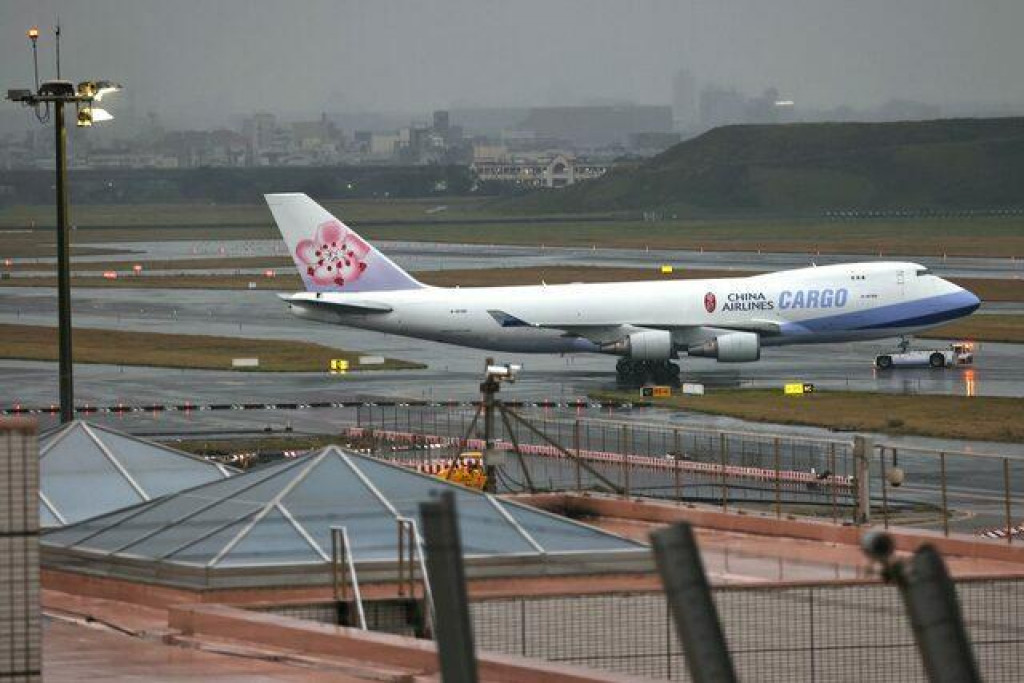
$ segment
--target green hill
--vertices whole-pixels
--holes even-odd
[[[737,211],[797,212],[836,209],[942,209],[993,208],[1024,205],[1024,118],[997,118],[885,123],[828,123],[725,126],[679,144],[633,168],[613,170],[600,179],[563,189],[537,192],[516,199],[515,210],[555,213],[671,208],[704,212]]]

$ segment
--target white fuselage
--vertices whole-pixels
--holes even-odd
[[[704,342],[732,330],[757,331],[762,345],[833,342],[891,337],[912,334],[969,314],[980,304],[976,296],[912,263],[889,262],[829,265],[740,278],[473,288],[432,288],[357,293],[305,292],[290,296],[294,314],[325,322],[476,348],[510,352],[541,353],[599,352],[592,335],[577,333],[592,328],[656,329],[672,331],[672,340],[679,349]],[[327,304],[372,304],[392,309],[388,312],[340,312],[327,307],[303,307],[300,302],[313,300]],[[503,325],[494,312],[516,319],[516,325]]]

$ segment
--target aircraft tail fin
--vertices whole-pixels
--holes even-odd
[[[325,209],[303,193],[265,194],[268,205],[307,290],[317,292],[365,292],[416,289],[425,287]]]

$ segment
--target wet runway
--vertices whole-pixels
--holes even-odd
[[[801,253],[764,253],[736,251],[701,252],[690,250],[662,250],[455,244],[381,241],[375,245],[401,266],[410,270],[440,270],[503,267],[520,267],[560,265],[626,267],[655,267],[664,263],[685,269],[758,270],[770,271],[853,261],[908,260],[928,267],[937,274],[951,277],[1024,278],[1024,260],[1014,258],[938,257],[903,257],[868,255],[816,255]],[[89,262],[211,258],[220,257],[282,256],[288,253],[280,240],[246,240],[238,241],[124,242],[88,245],[131,250],[133,254],[76,257],[79,267]],[[26,259],[25,262],[53,263],[52,259]]]
[[[346,394],[418,398],[455,398],[475,393],[480,368],[488,352],[299,320],[290,315],[272,291],[167,290],[155,295],[152,290],[112,289],[77,289],[74,294],[74,323],[79,327],[302,340],[420,362],[429,365],[428,370],[402,373],[360,373],[341,380],[318,374],[279,375],[167,371],[131,368],[82,368],[79,396],[98,402],[125,395],[148,400],[198,396],[205,400],[235,400],[241,386],[261,399],[296,400],[296,391],[307,397],[337,394],[340,385]],[[776,387],[788,381],[812,382],[822,388],[965,395],[1024,396],[1024,364],[1019,346],[990,343],[979,344],[975,367],[938,370],[919,369],[879,372],[872,366],[875,354],[893,349],[892,341],[766,348],[760,363],[722,365],[708,359],[683,359],[684,377],[713,386]],[[599,355],[564,357],[526,354],[502,359],[524,363],[523,379],[509,393],[532,398],[574,398],[614,386],[615,357]],[[56,303],[52,288],[5,288],[0,295],[0,322],[55,325]],[[48,401],[56,380],[47,364],[18,368],[9,361],[2,364],[0,403]],[[144,379],[128,393],[123,387],[136,376]],[[938,341],[915,341],[918,348],[941,345]],[[194,375],[204,377],[199,387],[192,376],[174,386],[181,377]]]

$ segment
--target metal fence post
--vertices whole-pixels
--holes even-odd
[[[856,487],[855,523],[861,525],[870,523],[870,483],[869,476],[870,466],[869,459],[871,451],[871,442],[865,436],[854,436],[853,456],[854,460],[854,480]]]
[[[582,481],[580,459],[580,420],[577,418],[574,423],[574,449],[576,456],[575,468],[576,486],[577,493],[581,493],[582,489]]]
[[[623,479],[623,495],[628,498],[630,495],[630,466],[628,454],[629,446],[629,436],[628,427],[624,425],[622,428],[622,457]]]
[[[721,477],[721,483],[722,505],[723,511],[728,511],[728,481],[726,473],[727,461],[727,452],[726,437],[725,433],[720,433],[719,438]]]
[[[683,647],[691,677],[697,683],[730,683],[736,681],[736,676],[692,529],[687,523],[679,523],[651,534],[653,549],[668,601]]]
[[[336,602],[340,602],[344,593],[344,589],[340,587],[340,583],[339,579],[343,579],[344,573],[341,567],[342,561],[340,557],[342,543],[341,542],[341,529],[333,527],[331,529],[331,563],[332,583],[334,598]]]
[[[780,437],[775,437],[773,441],[774,459],[774,469],[775,473],[774,486],[775,501],[774,502],[776,517],[781,519],[781,451]]]
[[[1011,500],[1009,470],[1009,459],[1004,457],[1003,462],[1004,488],[1004,495],[1005,513],[1007,537],[1007,543],[1012,545],[1013,539],[1013,528],[1011,512]]]
[[[826,480],[830,486],[832,517],[833,524],[838,524],[838,512],[837,503],[836,482],[837,477],[836,468],[836,445],[833,441],[830,445],[829,460],[829,465],[828,467],[830,475]]]
[[[942,507],[943,525],[944,536],[949,537],[949,517],[947,495],[946,455],[945,452],[940,452],[940,479]]]
[[[676,501],[681,501],[682,495],[680,478],[681,462],[683,456],[681,448],[678,429],[673,429],[673,451],[675,459],[674,462],[674,477],[675,497]]]
[[[880,445],[879,450],[880,474],[881,483],[882,501],[883,527],[887,530],[889,525],[888,512],[887,483],[886,479],[885,456],[885,447]]]
[[[472,626],[470,620],[462,548],[456,516],[454,494],[446,490],[437,501],[421,503],[419,507],[422,521],[426,553],[426,563],[430,581],[435,598],[435,615],[437,643],[442,681],[446,683],[476,683],[478,676]]]

